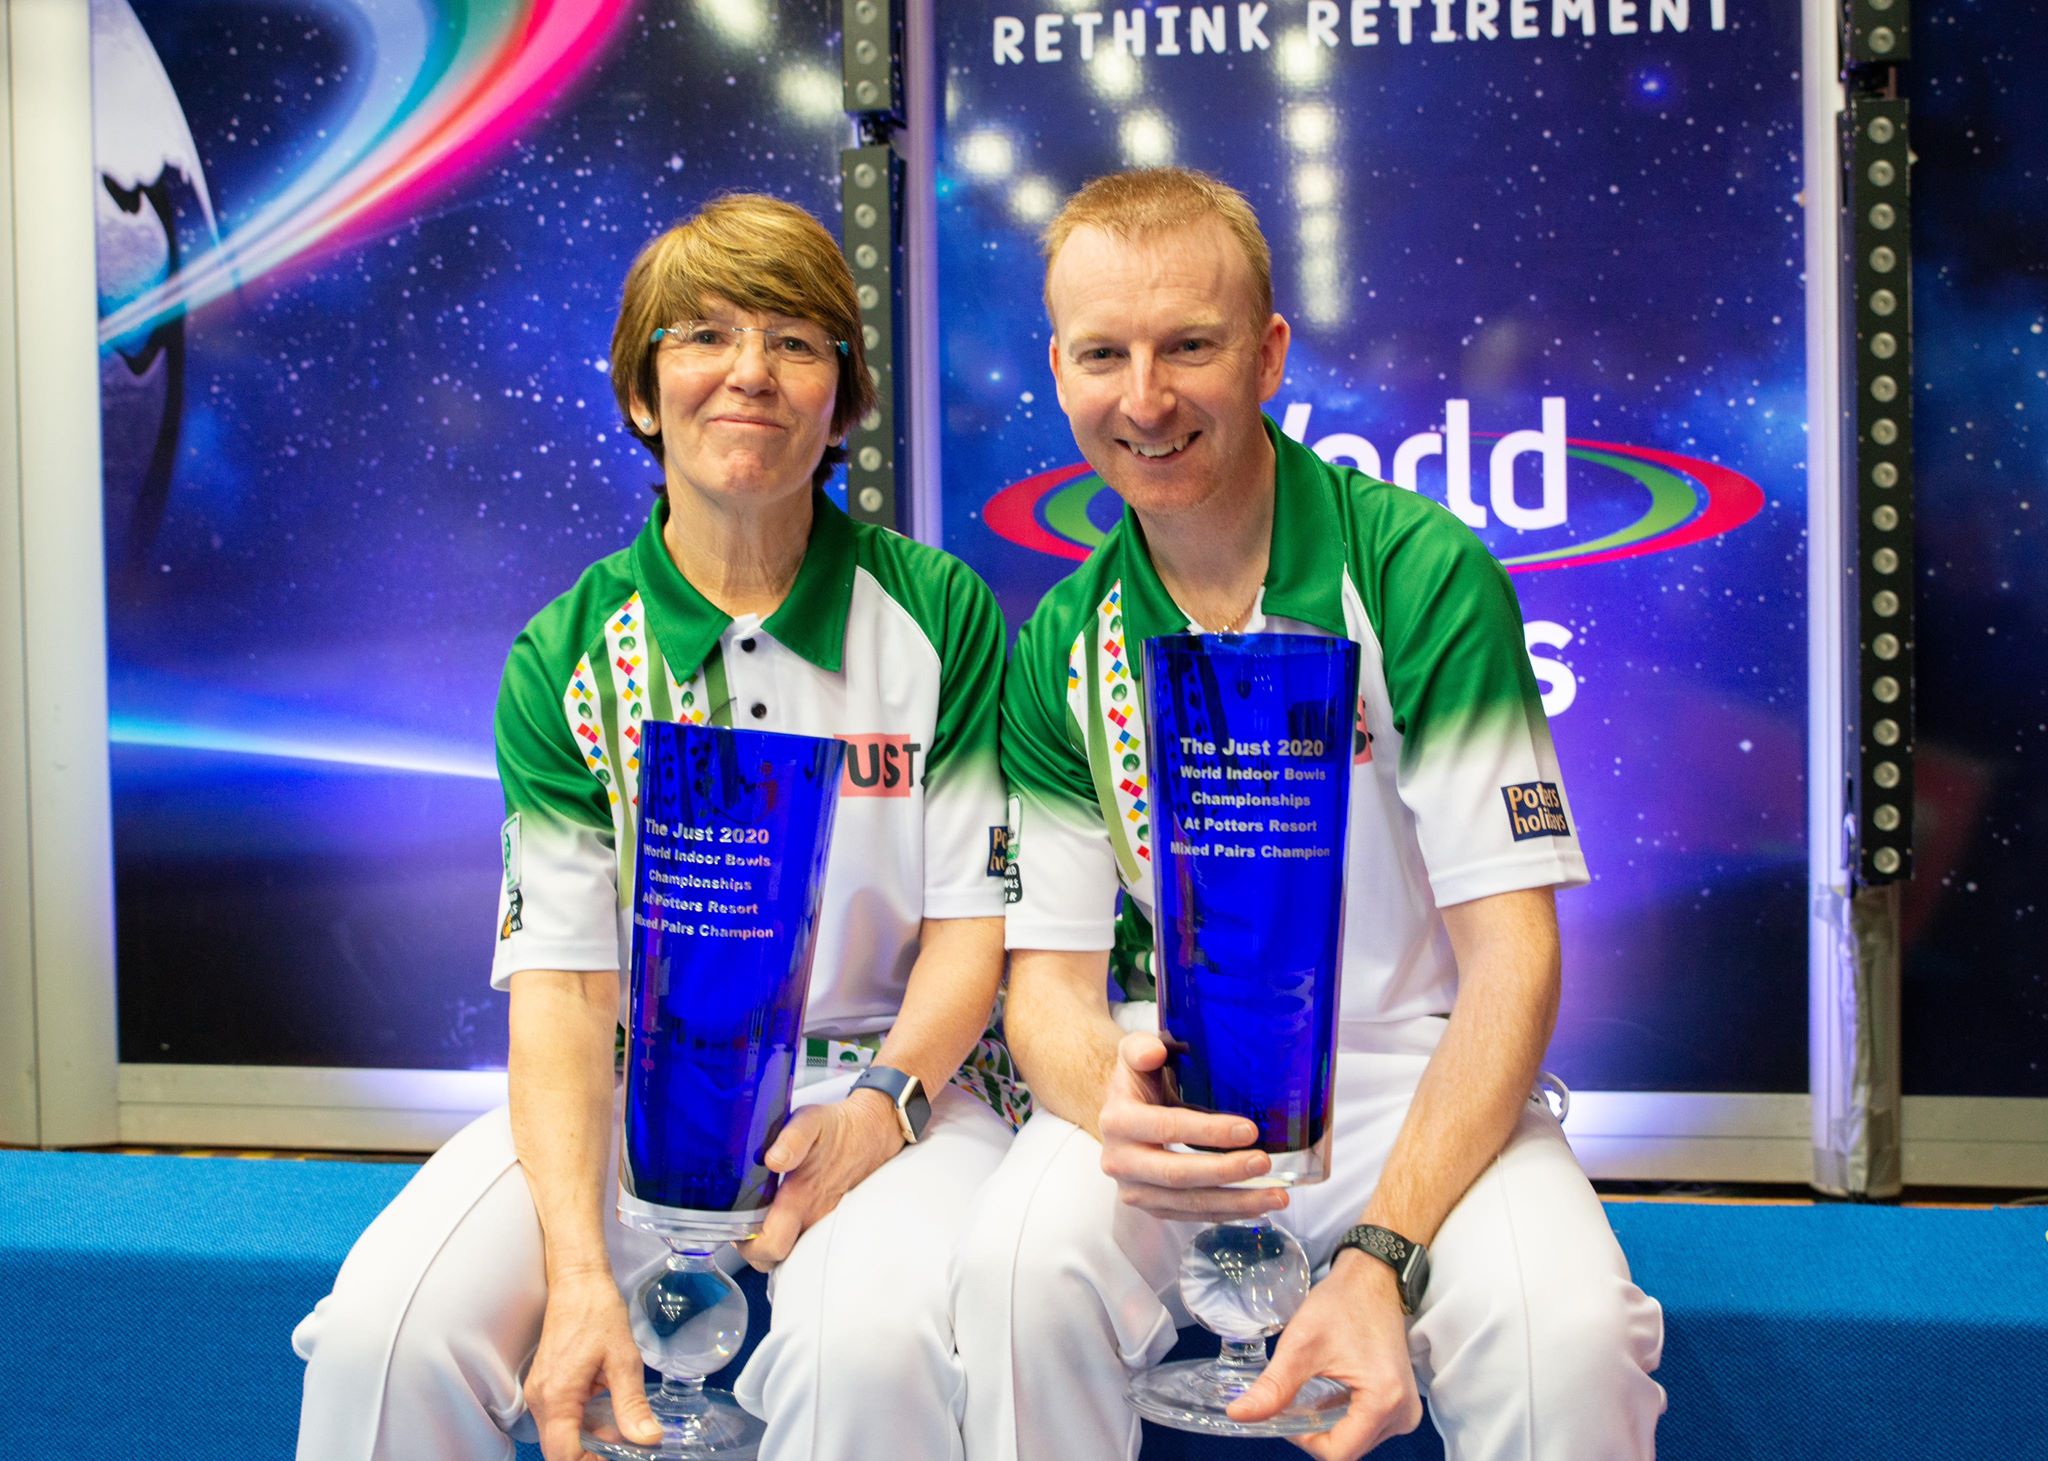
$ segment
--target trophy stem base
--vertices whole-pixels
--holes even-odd
[[[1264,1340],[1226,1340],[1217,1359],[1182,1361],[1157,1367],[1135,1377],[1127,1390],[1127,1400],[1141,1416],[1172,1428],[1199,1433],[1246,1437],[1307,1435],[1329,1430],[1345,1413],[1351,1396],[1345,1387],[1321,1376],[1304,1383],[1290,1407],[1261,1421],[1237,1421],[1227,1416],[1227,1407],[1246,1392],[1265,1367],[1267,1358]]]
[[[663,1427],[663,1440],[656,1446],[643,1446],[621,1439],[606,1439],[619,1435],[608,1394],[599,1396],[586,1408],[582,1444],[588,1453],[614,1461],[692,1461],[696,1458],[729,1458],[740,1461],[756,1457],[765,1428],[761,1421],[741,1408],[730,1392],[706,1389],[700,1377],[666,1377],[660,1387],[648,1394],[650,1407]]]
[[[1319,1184],[1327,1178],[1329,1170],[1330,1139],[1327,1130],[1325,1136],[1313,1146],[1291,1151],[1267,1152],[1270,1165],[1267,1174],[1222,1184],[1227,1187],[1249,1189],[1283,1188]],[[1179,1143],[1168,1143],[1167,1150],[1189,1154],[1212,1154],[1212,1149],[1198,1148]]]

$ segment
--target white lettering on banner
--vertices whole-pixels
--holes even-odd
[[[1541,700],[1546,716],[1560,716],[1574,703],[1580,681],[1570,666],[1560,660],[1535,653],[1538,647],[1561,651],[1571,645],[1576,637],[1568,627],[1554,621],[1532,620],[1524,624],[1525,644],[1533,672],[1541,688]]]
[[[1036,18],[1035,35],[1035,59],[1041,63],[1061,60],[1060,37],[1061,16],[1053,15],[1041,15]]]
[[[994,18],[992,48],[994,65],[1023,64],[1023,56],[1020,43],[1024,34],[1024,24],[1013,16],[998,16]]]
[[[1495,445],[1489,460],[1490,496],[1494,511],[1507,526],[1527,531],[1564,524],[1567,516],[1565,454],[1566,440],[1564,400],[1560,397],[1544,397],[1542,408],[1542,429],[1510,432]],[[1514,458],[1529,451],[1540,454],[1542,495],[1539,507],[1523,508],[1515,497]]]
[[[1409,436],[1396,446],[1390,473],[1382,474],[1380,451],[1368,439],[1350,432],[1331,433],[1308,443],[1311,406],[1301,401],[1287,405],[1281,416],[1282,433],[1306,444],[1327,462],[1343,462],[1411,491],[1420,491],[1420,467],[1424,458],[1444,457],[1445,503],[1467,525],[1481,529],[1489,523],[1488,510],[1474,496],[1471,465],[1470,402],[1458,398],[1445,401],[1445,431],[1425,431]],[[1488,495],[1494,514],[1505,525],[1522,531],[1559,526],[1568,520],[1566,403],[1564,397],[1542,397],[1541,428],[1507,432],[1493,445],[1488,462]],[[1515,468],[1518,458],[1535,454],[1539,463],[1540,493],[1535,506],[1525,505],[1516,493]]]
[[[1160,28],[1158,41],[1154,51],[1161,57],[1179,55],[1181,51],[1176,32],[1176,24],[1181,11],[1180,6],[1164,5],[1156,8],[1152,13]]]
[[[1269,23],[1288,32],[1298,22],[1302,39],[1320,49],[1362,48],[1382,43],[1382,11],[1393,11],[1392,44],[1472,44],[1539,39],[1547,8],[1549,36],[1617,37],[1688,32],[1702,9],[1707,31],[1727,31],[1729,0],[1630,0],[1320,0],[1237,0],[1233,3],[1161,4],[1149,9],[1133,5],[1074,13],[1051,9],[1031,16],[999,15],[992,18],[990,58],[996,67],[1026,64],[1027,58],[1038,65],[1092,61],[1106,14],[1109,25],[1107,44],[1124,56],[1177,58],[1270,50]],[[1426,14],[1428,25],[1417,24],[1418,11]]]
[[[1552,36],[1564,36],[1570,21],[1578,20],[1582,27],[1582,34],[1589,36],[1595,34],[1596,16],[1596,0],[1554,0],[1552,14]]]
[[[1512,528],[1552,527],[1567,521],[1566,401],[1561,396],[1542,399],[1542,427],[1505,433],[1494,446],[1489,460],[1489,497],[1502,522]],[[1417,471],[1423,457],[1446,457],[1446,501],[1455,513],[1474,527],[1485,526],[1488,513],[1473,499],[1470,472],[1469,401],[1446,401],[1447,434],[1432,431],[1413,434],[1396,447],[1392,482],[1410,491],[1418,490]],[[1525,644],[1547,716],[1560,716],[1574,703],[1581,680],[1563,660],[1537,654],[1536,649],[1563,650],[1575,642],[1574,631],[1555,621],[1533,620],[1525,623]],[[1381,478],[1379,450],[1367,438],[1351,432],[1336,432],[1319,437],[1310,448],[1325,461],[1350,464],[1369,475]],[[1514,465],[1525,454],[1537,454],[1540,463],[1541,499],[1538,507],[1524,507],[1515,494]],[[1306,443],[1312,406],[1296,401],[1284,407],[1280,430],[1291,439]]]

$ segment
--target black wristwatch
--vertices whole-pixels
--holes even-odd
[[[930,1120],[930,1104],[918,1077],[887,1066],[870,1065],[854,1084],[851,1090],[873,1089],[886,1096],[893,1104],[901,1132],[907,1145],[917,1143]]]
[[[1429,1260],[1426,1246],[1406,1239],[1388,1229],[1368,1224],[1359,1224],[1348,1230],[1338,1244],[1338,1250],[1355,1249],[1388,1265],[1396,1273],[1400,1300],[1404,1313],[1413,1316],[1422,1298],[1429,1279]]]

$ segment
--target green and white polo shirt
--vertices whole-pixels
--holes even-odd
[[[504,989],[519,969],[604,970],[629,966],[641,721],[659,718],[837,737],[849,744],[830,852],[805,1033],[833,1038],[884,1031],[895,1019],[917,949],[921,920],[1002,915],[1003,798],[996,750],[1004,629],[993,594],[967,566],[940,551],[851,519],[818,493],[809,545],[787,600],[767,618],[728,618],[687,583],[664,548],[665,499],[632,546],[597,562],[520,633],[506,665],[496,717],[497,756],[508,812],[493,985]]]
[[[1544,710],[1526,653],[1519,607],[1505,572],[1469,529],[1435,502],[1316,457],[1266,421],[1278,466],[1268,575],[1246,630],[1350,636],[1362,649],[1351,793],[1342,1010],[1345,1023],[1448,1013],[1456,992],[1456,967],[1438,908],[1505,891],[1587,881]],[[1019,634],[1004,695],[1003,761],[1011,797],[1009,948],[1112,951],[1112,971],[1128,999],[1152,998],[1152,836],[1140,672],[1145,639],[1192,628],[1151,567],[1139,523],[1127,507],[1122,521],[1080,567],[1048,593]]]

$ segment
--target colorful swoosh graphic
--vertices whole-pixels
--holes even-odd
[[[1631,476],[1649,495],[1649,505],[1636,521],[1596,539],[1500,560],[1511,574],[1582,566],[1671,551],[1733,531],[1757,516],[1764,506],[1764,492],[1753,480],[1718,464],[1658,449],[1587,439],[1569,438],[1567,456]],[[999,536],[1017,545],[1055,557],[1080,561],[1107,536],[1089,517],[1090,502],[1110,488],[1083,462],[1038,473],[1002,489],[983,506],[983,521]]]
[[[338,26],[360,35],[367,76],[351,114],[330,129],[331,137],[280,192],[177,273],[102,318],[101,345],[147,331],[179,312],[190,312],[265,275],[319,245],[333,247],[360,236],[493,153],[540,113],[568,82],[588,69],[631,6],[633,0],[477,0],[451,5],[365,0],[351,5],[327,0],[323,7]]]

